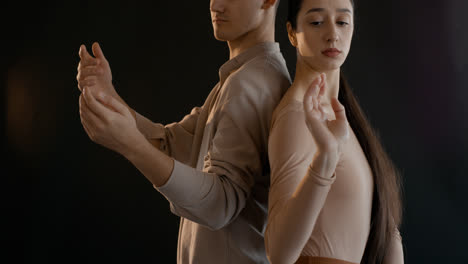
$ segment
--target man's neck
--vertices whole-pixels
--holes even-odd
[[[248,32],[234,40],[228,41],[228,44],[230,52],[230,60],[250,48],[260,43],[269,42],[275,42],[274,33],[274,27],[266,26],[260,26],[253,30]]]

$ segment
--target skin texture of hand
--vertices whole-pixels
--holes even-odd
[[[80,61],[78,67],[77,79],[78,83],[78,88],[81,92],[86,86],[96,94],[102,92],[113,97],[126,106],[135,119],[136,115],[134,110],[128,106],[122,98],[117,93],[112,83],[112,75],[110,66],[102,51],[99,44],[96,41],[92,46],[93,58],[88,52],[85,45],[81,45],[79,51]]]
[[[126,106],[113,97],[100,92],[96,97],[89,88],[84,88],[82,94],[79,98],[80,115],[81,121],[86,132],[92,141],[117,152],[127,157],[139,145],[146,140],[137,128],[135,119]]]
[[[93,56],[94,54],[95,58],[90,55],[87,50],[85,45],[81,45],[79,51],[80,61],[78,67],[77,82],[78,80],[78,88],[81,92],[84,87],[89,87],[91,86],[96,87],[94,92],[104,92],[107,94],[114,95],[116,92],[112,84],[112,75],[111,70],[109,64],[102,51],[99,44],[95,42],[92,46]]]
[[[316,158],[320,157],[320,159],[334,169],[338,160],[343,145],[349,137],[349,127],[344,107],[337,98],[332,98],[330,103],[335,114],[336,120],[328,120],[320,101],[325,93],[326,88],[325,75],[322,74],[314,80],[305,94],[303,100],[307,126],[317,146],[317,153]]]

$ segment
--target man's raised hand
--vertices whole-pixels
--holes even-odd
[[[117,94],[114,87],[112,83],[112,75],[111,70],[109,64],[104,55],[101,48],[96,41],[92,46],[92,50],[94,57],[89,54],[87,50],[85,45],[81,45],[79,51],[80,61],[78,67],[77,79],[78,83],[78,88],[81,92],[85,86],[90,88],[88,89],[98,92],[103,92],[107,94],[112,96],[116,96]]]

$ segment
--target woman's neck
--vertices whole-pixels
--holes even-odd
[[[314,69],[298,58],[296,66],[296,71],[294,80],[290,89],[293,90],[293,95],[294,99],[302,102],[305,92],[307,91],[314,79],[318,77],[322,73]],[[338,97],[339,91],[340,69],[337,69],[325,72],[326,76],[326,87],[325,94],[322,99],[322,105],[331,107],[331,98]]]

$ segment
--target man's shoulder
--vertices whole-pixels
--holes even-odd
[[[291,85],[290,76],[283,58],[279,56],[273,56],[269,54],[263,54],[250,60],[243,65],[229,76],[226,80],[226,91],[232,96],[245,94],[258,96],[262,94],[283,94],[286,89]]]
[[[234,74],[239,77],[243,77],[254,76],[257,78],[262,78],[266,79],[271,78],[285,78],[289,79],[289,74],[287,68],[286,63],[281,53],[264,53],[255,57],[248,61],[237,70]]]

